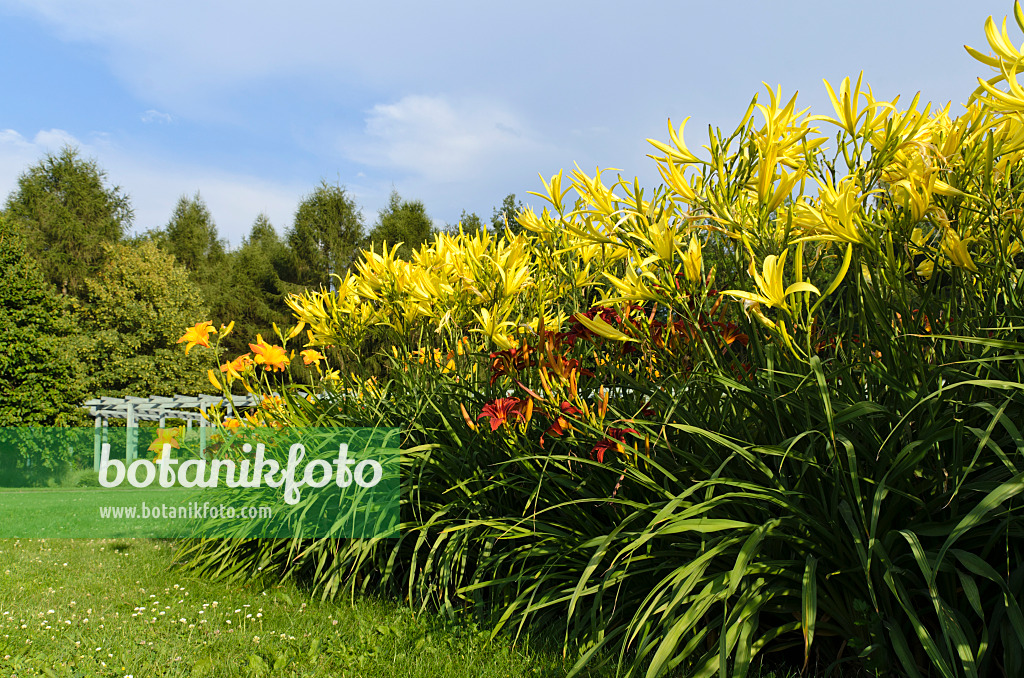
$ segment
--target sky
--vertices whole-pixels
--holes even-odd
[[[237,247],[261,212],[283,233],[291,224],[299,201],[323,181],[346,187],[370,228],[392,191],[422,202],[437,226],[456,223],[464,209],[488,219],[509,192],[528,205],[540,205],[541,179],[561,170],[611,168],[650,187],[660,182],[647,139],[668,140],[668,122],[690,117],[685,136],[692,149],[706,142],[708,125],[733,130],[755,94],[766,99],[765,82],[820,114],[832,113],[823,79],[835,84],[862,71],[877,97],[913,96],[959,109],[989,69],[967,55],[965,43],[989,54],[983,21],[1010,16],[1007,29],[1015,45],[1023,41],[1009,1],[940,0],[724,2],[563,0],[490,2],[190,0],[157,3],[132,0],[0,0],[0,83],[0,198],[11,193],[25,168],[71,144],[132,198],[136,232],[163,227],[181,196],[200,194],[227,243]]]

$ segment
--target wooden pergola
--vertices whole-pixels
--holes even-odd
[[[191,430],[193,422],[199,422],[200,436],[200,454],[206,449],[208,422],[205,415],[207,409],[213,406],[227,404],[224,396],[205,395],[193,396],[175,395],[171,396],[127,397],[101,397],[85,401],[82,407],[88,407],[95,420],[94,449],[94,469],[99,471],[102,445],[108,438],[107,430],[109,419],[125,419],[127,428],[126,445],[126,458],[129,463],[138,457],[136,428],[139,421],[158,421],[160,427],[164,427],[167,419],[185,420],[187,430]],[[260,403],[252,395],[232,396],[232,404],[236,410],[257,407]]]

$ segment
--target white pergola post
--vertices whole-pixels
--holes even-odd
[[[102,426],[101,417],[97,416],[95,419],[94,432],[94,471],[99,472],[100,468],[103,431]]]
[[[134,435],[134,430],[137,425],[135,418],[135,409],[133,403],[128,402],[126,416],[126,463],[130,463],[136,459],[137,453]]]
[[[203,417],[199,420],[200,426],[200,446],[199,451],[200,457],[205,458],[205,451],[207,435],[207,423],[205,415],[205,407],[200,404],[200,412]]]

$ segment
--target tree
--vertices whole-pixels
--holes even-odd
[[[107,187],[106,174],[91,160],[84,160],[73,147],[65,147],[57,154],[47,154],[41,161],[24,172],[18,179],[18,188],[7,198],[5,215],[19,224],[25,236],[27,252],[38,261],[45,278],[65,294],[77,294],[85,278],[97,271],[104,261],[104,246],[120,241],[131,226],[133,213],[128,196],[117,186]]]
[[[205,278],[224,262],[225,248],[223,241],[219,239],[216,226],[209,210],[198,191],[194,197],[181,196],[164,231],[157,233],[157,239],[162,249],[174,255],[177,261],[200,279]]]
[[[227,292],[220,307],[213,309],[212,316],[215,321],[236,323],[234,332],[225,341],[223,346],[232,357],[248,351],[248,342],[253,341],[258,333],[268,338],[272,336],[272,327],[275,323],[282,329],[293,322],[290,310],[283,300],[289,291],[299,291],[284,280],[294,275],[293,258],[287,244],[280,238],[267,217],[260,214],[239,249],[229,253],[227,269],[224,274],[227,278]]]
[[[295,274],[293,282],[305,287],[321,287],[330,288],[332,274],[343,275],[354,259],[362,242],[364,229],[361,211],[343,187],[322,181],[320,186],[302,200],[297,210],[292,228],[288,232],[286,238],[294,256]]]
[[[217,227],[205,202],[198,191],[194,196],[181,195],[167,225],[161,230],[148,234],[149,238],[159,246],[162,251],[173,256],[175,261],[188,272],[188,276],[201,292],[203,303],[215,322],[227,322],[228,309],[234,307],[238,294],[232,283],[231,257],[226,248],[226,243],[218,237]]]
[[[24,239],[9,221],[0,216],[0,427],[72,425],[85,422],[84,413],[78,406],[86,399],[84,367],[78,356],[78,329],[66,307],[71,302],[57,293],[45,278],[38,264],[27,255]]]
[[[462,210],[458,224],[447,226],[446,231],[452,233],[457,233],[460,226],[465,233],[473,233],[485,228],[481,217],[475,213],[467,213],[466,210]]]
[[[522,232],[523,228],[515,216],[525,208],[521,202],[516,203],[515,193],[509,193],[503,200],[500,206],[494,208],[491,221],[492,226],[496,234],[503,234],[507,237],[512,237]]]
[[[433,224],[426,212],[424,204],[420,201],[403,201],[397,191],[393,190],[390,195],[388,205],[379,211],[377,221],[369,237],[371,244],[375,246],[382,243],[387,243],[389,247],[401,243],[397,256],[406,259],[410,258],[413,251],[429,240],[433,229]]]
[[[207,309],[199,288],[190,278],[188,271],[150,240],[135,244],[124,243],[108,247],[107,262],[96,277],[86,280],[80,324],[92,341],[91,349],[83,357],[90,365],[94,378],[89,388],[95,394],[112,396],[194,394],[209,390],[202,366],[214,363],[202,350],[194,350],[188,357],[177,342],[185,328],[207,318]]]

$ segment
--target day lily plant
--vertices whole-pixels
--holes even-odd
[[[1014,675],[1024,659],[1023,441],[1019,424],[1024,417],[1024,119],[1023,54],[991,18],[984,26],[991,51],[967,50],[989,73],[968,86],[963,110],[899,98],[880,100],[861,76],[825,86],[832,109],[813,114],[778,86],[753,99],[731,131],[711,129],[703,145],[689,145],[682,124],[650,144],[663,184],[650,189],[605,169],[542,176],[536,204],[515,216],[523,232],[500,237],[489,231],[440,233],[405,260],[393,242],[367,249],[330,290],[309,290],[288,299],[297,324],[273,344],[257,336],[248,353],[210,367],[212,385],[257,394],[265,405],[256,413],[222,412],[240,425],[397,426],[403,435],[403,537],[393,542],[198,543],[190,552],[200,568],[308,576],[326,596],[350,587],[394,593],[424,608],[477,608],[514,633],[561,627],[565,646],[577,645],[580,672],[588,663],[615,663],[623,675],[744,675],[765,654],[801,668],[852,666],[877,675],[948,676]],[[210,347],[211,321],[185,331],[186,350]],[[1024,12],[1015,4],[1014,17],[1024,31]]]

